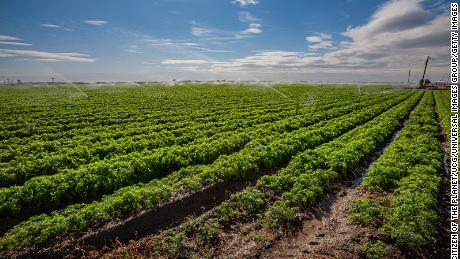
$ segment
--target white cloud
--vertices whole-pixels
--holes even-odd
[[[199,71],[202,69],[196,66],[181,66],[179,67],[175,67],[171,69],[177,70],[190,71],[194,72]]]
[[[249,22],[247,23],[259,21],[260,19],[254,16],[249,12],[245,12],[247,11],[243,12],[239,12],[238,15],[239,21],[244,22]]]
[[[3,54],[0,50],[0,57],[11,57],[16,56],[14,54],[4,53]]]
[[[228,53],[233,51],[229,50],[224,50],[214,49],[202,47],[195,46],[197,47],[191,47],[188,49],[196,50],[201,52],[205,52],[220,53]]]
[[[416,0],[394,1],[388,2],[380,7],[373,15],[368,23],[361,26],[354,27],[350,27],[342,34],[352,40],[345,44],[342,44],[342,48],[326,54],[325,59],[328,63],[336,65],[344,65],[349,64],[353,65],[366,64],[383,68],[393,69],[398,68],[407,70],[415,64],[422,64],[424,58],[428,55],[432,56],[438,62],[433,62],[430,68],[433,70],[441,70],[441,64],[447,65],[448,59],[447,55],[448,51],[449,37],[449,21],[444,14],[440,14],[434,18],[430,18],[430,14],[421,6],[421,1]]]
[[[102,20],[85,20],[81,22],[91,25],[98,26],[104,25],[108,23],[108,21]]]
[[[17,42],[23,40],[21,39],[16,37],[4,35],[0,35],[0,44],[7,45],[25,46],[31,46],[32,44],[21,42]]]
[[[309,46],[309,48],[314,50],[321,49],[329,49],[333,47],[332,42],[330,41],[325,41],[315,44]]]
[[[10,57],[15,56],[30,57],[35,59],[33,60],[44,61],[50,61],[73,62],[95,62],[96,60],[91,58],[87,55],[79,53],[56,53],[39,51],[31,50],[22,50],[4,49],[0,49],[0,57]]]
[[[311,36],[305,37],[305,41],[309,43],[314,43],[310,45],[309,48],[313,50],[324,49],[328,49],[333,47],[332,41],[329,40],[333,38],[332,37],[330,34],[324,33],[314,33],[318,36]]]
[[[257,0],[235,0],[233,1],[232,2],[232,3],[236,4],[240,4],[238,5],[242,6],[255,5],[259,3]]]
[[[343,35],[353,39],[355,41],[373,41],[375,36],[378,36],[387,33],[391,33],[403,31],[427,24],[428,23],[430,14],[421,6],[421,0],[408,0],[400,1],[392,0],[381,6],[372,16],[370,21],[365,25],[354,27],[349,27],[346,32],[342,33]]]
[[[200,37],[207,36],[220,33],[219,32],[219,31],[214,29],[203,27],[205,26],[196,25],[191,27],[191,33],[193,36]]]
[[[128,46],[125,50],[126,52],[131,53],[140,54],[144,53],[144,52],[141,47],[136,44],[132,44]]]
[[[19,42],[14,42],[4,41],[0,41],[0,44],[14,45],[21,46],[32,46],[32,44]]]
[[[146,47],[151,48],[176,48],[190,50],[195,50],[201,52],[212,52],[219,53],[232,52],[228,50],[224,50],[214,49],[204,47],[197,43],[183,40],[163,39],[147,39],[142,42],[144,42]]]
[[[309,53],[282,51],[262,51],[253,55],[237,59],[232,59],[227,62],[213,62],[207,70],[211,72],[252,72],[256,71],[260,72],[265,71],[289,71],[298,70],[299,67],[303,67],[308,65],[312,65],[321,61],[319,56],[313,56]]]
[[[43,27],[54,28],[60,28],[62,27],[54,24],[43,23],[45,24],[41,24],[39,25]]]
[[[332,39],[332,35],[327,33],[315,33],[317,34],[323,39]]]
[[[3,41],[18,41],[22,39],[16,37],[4,35],[0,35],[0,40]]]
[[[73,31],[70,29],[59,25],[48,23],[44,23],[39,25],[42,27],[51,28],[55,29],[59,29],[67,31]]]
[[[305,40],[310,43],[319,43],[323,41],[323,39],[321,37],[317,36],[308,36],[310,37],[305,37]]]
[[[181,40],[165,39],[147,39],[143,41],[149,46],[175,46],[180,47],[178,46],[185,47],[191,47],[196,46],[199,44],[191,42],[186,42]]]
[[[243,34],[258,34],[264,32],[259,28],[261,28],[261,24],[255,23],[251,23],[247,29],[241,32]]]
[[[191,33],[193,36],[198,37],[209,42],[214,43],[226,43],[232,41],[236,41],[241,40],[245,38],[248,38],[255,34],[259,34],[263,32],[261,24],[253,22],[249,24],[247,28],[241,31],[236,31],[224,30],[207,26],[202,25],[195,22],[192,22]]]
[[[196,65],[203,64],[212,63],[212,62],[205,60],[194,60],[176,59],[166,59],[161,62],[161,64],[171,65],[184,64],[198,64]]]
[[[449,16],[444,13],[437,13],[432,10],[437,16],[430,14],[422,6],[420,1],[413,0],[399,1],[394,0],[387,3],[378,8],[367,23],[360,26],[350,27],[343,33],[348,39],[335,44],[332,40],[332,35],[325,33],[315,33],[305,38],[311,52],[296,52],[268,50],[260,51],[248,56],[236,59],[231,59],[225,63],[208,64],[208,68],[201,68],[202,72],[226,74],[249,75],[268,74],[273,75],[281,73],[287,73],[293,76],[306,75],[329,74],[337,78],[348,78],[385,81],[397,79],[406,80],[408,69],[412,68],[412,80],[418,80],[423,68],[423,62],[427,55],[434,57],[428,68],[428,76],[433,79],[444,78],[448,74],[449,60]],[[324,53],[315,53],[319,49],[325,49]]]
[[[139,54],[143,54],[144,52],[139,50],[129,49],[127,49],[126,52],[131,53]]]

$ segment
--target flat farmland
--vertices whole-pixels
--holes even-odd
[[[119,83],[115,84],[53,84],[0,86],[0,256],[7,257],[188,257],[373,257],[410,257],[425,254],[444,256],[447,250],[443,245],[441,218],[446,208],[444,197],[450,117],[448,91],[417,90],[396,85],[268,84]]]

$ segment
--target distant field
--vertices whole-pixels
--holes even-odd
[[[94,255],[125,256],[207,257],[238,254],[246,246],[231,241],[230,236],[249,236],[252,243],[262,244],[270,231],[290,229],[304,219],[299,215],[314,207],[339,184],[359,177],[357,168],[369,173],[359,188],[379,195],[362,194],[349,208],[354,224],[372,225],[386,237],[376,243],[362,243],[360,253],[391,252],[394,245],[402,251],[424,249],[437,242],[438,204],[445,152],[441,148],[443,132],[449,133],[449,91],[423,91],[394,86],[374,85],[309,85],[295,84],[265,85],[235,84],[134,84],[30,85],[0,86],[0,242],[1,256],[58,256],[72,254],[82,256],[75,248],[82,244],[87,245]],[[116,238],[123,244],[105,250],[99,250]],[[129,239],[137,240],[140,250],[125,245]],[[247,233],[236,227],[245,225],[251,230]],[[417,199],[419,206],[413,206],[410,199]]]

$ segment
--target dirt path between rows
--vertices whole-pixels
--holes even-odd
[[[390,144],[398,137],[400,131],[407,123],[412,111],[407,117],[384,147],[373,154],[368,160],[361,163],[359,167],[354,170],[353,174],[354,178],[345,182],[345,183],[335,187],[333,193],[328,195],[321,201],[320,206],[316,207],[314,216],[310,219],[304,220],[300,231],[291,236],[284,237],[269,249],[264,251],[260,255],[265,258],[361,258],[360,245],[371,239],[380,239],[378,232],[371,228],[353,224],[349,216],[348,210],[353,201],[368,197],[374,197],[382,194],[372,194],[359,188],[360,184],[366,175],[369,169]],[[393,251],[397,259],[398,251]]]
[[[322,204],[315,209],[316,213],[311,218],[303,220],[300,230],[294,234],[282,237],[277,241],[256,253],[252,253],[252,257],[271,258],[366,258],[362,246],[368,241],[381,240],[387,243],[387,250],[392,253],[392,258],[448,258],[449,254],[448,240],[449,232],[447,221],[449,217],[449,202],[448,179],[449,161],[446,146],[446,139],[443,133],[440,142],[445,153],[444,164],[444,171],[441,175],[442,181],[438,212],[439,218],[438,224],[439,238],[436,246],[413,253],[406,251],[402,251],[374,227],[368,227],[352,223],[348,211],[353,201],[364,198],[370,198],[385,195],[377,193],[371,193],[361,189],[359,185],[369,169],[384,149],[374,155],[367,168],[361,167],[361,177],[344,186],[340,186],[334,193],[323,199]],[[399,133],[398,131],[387,146],[392,143]]]
[[[349,218],[348,209],[351,203],[355,200],[366,197],[370,197],[370,194],[354,186],[342,186],[335,194],[329,195],[317,210],[317,214],[311,219],[304,221],[301,230],[292,236],[288,236],[281,239],[277,242],[269,249],[261,253],[259,257],[266,258],[329,258],[333,257],[338,258],[361,258],[360,253],[360,247],[363,242],[373,239],[381,238],[377,232],[370,228],[365,227],[353,224]]]

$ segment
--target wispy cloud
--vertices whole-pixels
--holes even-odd
[[[72,31],[71,29],[55,24],[48,23],[44,23],[39,25],[42,27],[51,28],[55,29],[59,29],[67,31]]]
[[[9,45],[24,46],[32,46],[32,44],[20,42],[14,42],[4,41],[0,41],[0,44]]]
[[[62,27],[54,24],[43,23],[45,24],[40,24],[40,26],[50,28],[60,28]]]
[[[239,21],[244,22],[249,22],[249,23],[258,21],[261,20],[250,13],[250,12],[245,11],[243,12],[239,12],[238,15]]]
[[[445,66],[449,60],[447,56],[449,39],[449,28],[448,24],[449,20],[445,18],[446,13],[441,13],[435,17],[422,7],[422,2],[417,0],[396,1],[394,0],[388,2],[380,7],[372,16],[369,22],[361,26],[347,28],[342,34],[351,40],[343,44],[344,47],[326,54],[324,58],[328,63],[337,65],[358,64],[365,64],[380,65],[380,67],[390,69],[402,68],[407,69],[415,64],[420,64],[427,54],[434,58],[431,69],[440,69],[443,62]]]
[[[191,42],[187,42],[183,40],[163,39],[146,39],[143,41],[147,43],[147,46],[167,46],[186,47],[196,46],[199,44]]]
[[[212,66],[212,70],[217,71],[225,71],[227,68],[231,71],[243,71],[249,69],[267,68],[286,69],[290,69],[303,66],[310,65],[314,64],[321,61],[321,58],[318,56],[313,56],[308,53],[299,52],[281,51],[262,51],[253,55],[242,58],[236,59],[232,59],[228,62],[222,63],[218,63]]]
[[[139,54],[143,54],[144,52],[141,46],[140,46],[136,44],[132,44],[130,45],[124,50],[129,53]]]
[[[202,52],[220,53],[228,53],[233,51],[230,50],[226,50],[214,49],[202,47],[196,46],[194,47],[190,47],[190,49],[196,50]]]
[[[255,5],[259,3],[259,1],[255,0],[235,0],[233,1],[232,2],[232,3],[237,4],[241,6]]]
[[[320,73],[340,75],[340,78],[353,78],[377,76],[382,80],[382,76],[405,77],[408,69],[412,68],[413,74],[421,73],[423,62],[427,55],[433,57],[429,73],[433,76],[443,74],[448,67],[449,55],[449,21],[444,13],[436,13],[437,17],[432,15],[433,10],[424,9],[421,1],[415,0],[408,0],[402,1],[392,0],[379,7],[371,17],[368,22],[360,26],[350,27],[341,34],[348,39],[337,43],[333,42],[332,35],[325,33],[315,33],[306,37],[305,40],[309,45],[310,52],[296,52],[269,50],[259,51],[251,55],[221,63],[203,64],[197,71],[222,74],[234,73],[244,75],[287,73],[294,75],[316,74]],[[314,52],[319,49],[324,49],[323,53]]]
[[[0,44],[5,45],[25,46],[31,46],[32,44],[21,42],[17,42],[23,40],[17,37],[10,36],[4,35],[0,35]]]
[[[142,41],[146,48],[172,48],[181,49],[192,50],[200,52],[208,52],[221,53],[230,52],[232,51],[226,50],[214,49],[205,47],[195,42],[193,42],[186,40],[164,39],[145,39]],[[135,50],[139,50],[139,46],[138,48]]]
[[[22,50],[4,49],[0,49],[0,57],[11,57],[16,56],[33,58],[33,59],[38,61],[71,62],[95,62],[96,59],[89,58],[89,56],[85,54],[77,53],[57,53],[40,51],[30,50]]]
[[[131,53],[139,54],[143,54],[144,52],[139,50],[131,49],[127,49],[126,52]]]
[[[332,45],[332,41],[329,40],[332,39],[332,35],[325,33],[314,33],[317,35],[305,37],[306,42],[308,43],[312,43],[309,47],[311,50],[326,49],[332,48],[333,44]]]
[[[108,23],[108,21],[102,20],[86,20],[82,21],[82,22],[87,24],[96,26],[100,26],[104,25]]]
[[[0,35],[0,40],[3,41],[19,41],[23,39],[21,39],[16,37],[4,35]]]
[[[257,23],[250,23],[247,28],[241,31],[225,30],[203,25],[192,21],[191,34],[194,36],[200,38],[209,42],[225,42],[239,40],[250,37],[255,34],[259,34],[263,32],[261,24]]]
[[[261,28],[261,24],[255,23],[250,23],[248,28],[240,33],[243,34],[258,34],[263,32]]]
[[[252,35],[259,34],[263,32],[262,28],[262,24],[260,23],[260,19],[250,13],[251,12],[244,11],[238,13],[238,20],[241,22],[246,24],[247,28],[239,31],[233,30],[227,30],[201,24],[194,21],[191,22],[191,34],[194,36],[202,39],[212,43],[220,43],[225,42],[238,41],[242,39],[251,37]],[[257,1],[254,1],[253,4],[257,4]]]
[[[161,64],[170,65],[178,65],[178,64],[182,65],[186,64],[187,65],[192,65],[192,64],[196,65],[212,63],[212,62],[205,60],[194,60],[176,59],[166,59],[161,62]]]

